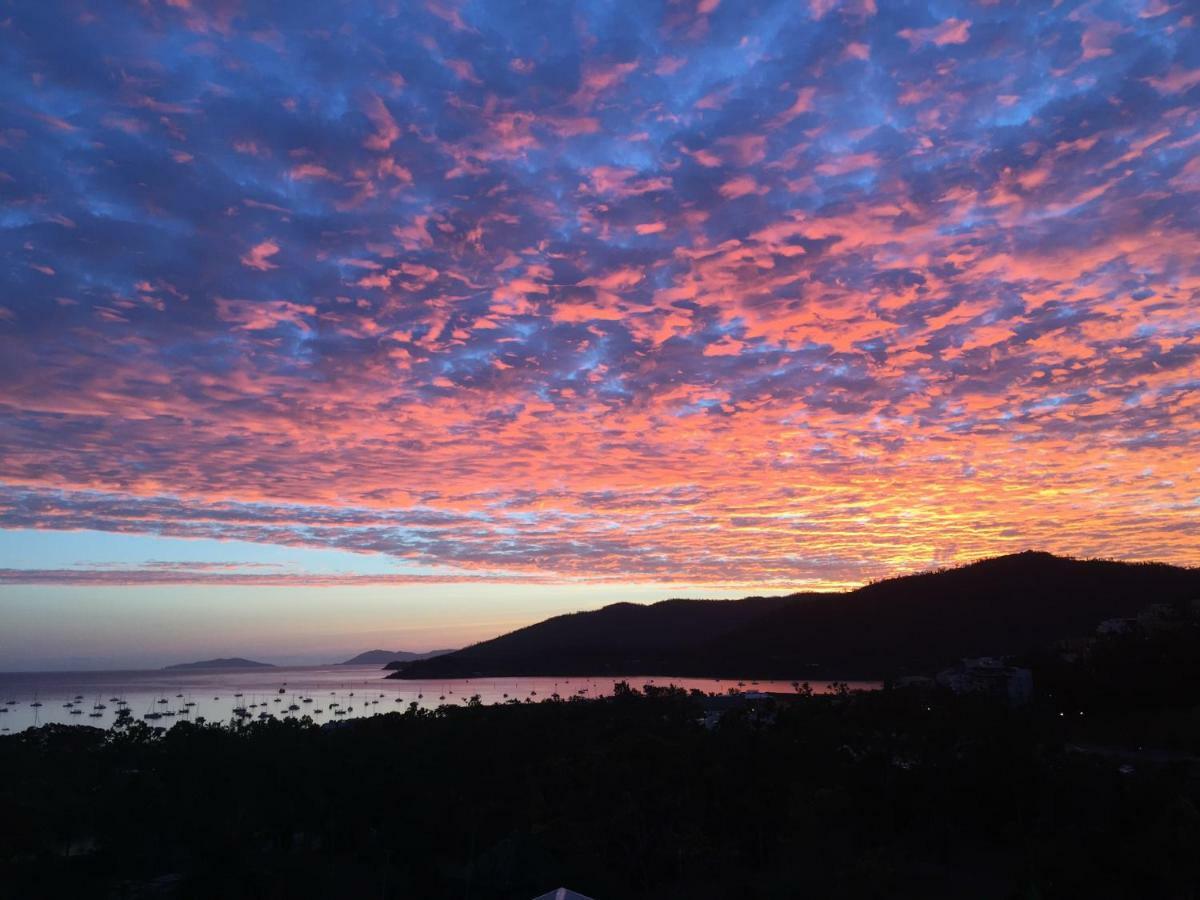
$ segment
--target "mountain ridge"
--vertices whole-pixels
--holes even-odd
[[[454,652],[454,650],[448,649],[420,652],[406,651],[391,651],[375,649],[366,651],[335,665],[352,665],[385,664],[397,661],[412,661],[425,659]]]
[[[234,657],[236,658],[217,658],[192,662],[169,665],[164,667],[165,670],[198,669],[238,669],[261,668],[277,668],[272,664],[264,663],[248,659]]]
[[[560,615],[438,658],[404,664],[391,678],[474,677],[486,675],[657,675],[782,678],[880,678],[930,671],[963,656],[1017,654],[1066,638],[1091,633],[1103,619],[1132,615],[1153,602],[1175,602],[1200,598],[1200,569],[1148,563],[1062,557],[1038,551],[1026,551],[949,568],[894,577],[840,593],[802,593],[773,597],[748,597],[732,601],[674,599],[648,605],[617,603],[597,610]]]

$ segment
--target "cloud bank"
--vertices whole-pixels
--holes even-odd
[[[316,4],[19,5],[1,25],[0,90],[0,526],[214,537],[387,554],[468,577],[835,583],[1031,546],[1072,553],[1195,562],[1200,542],[1200,41],[1188,3],[1066,2],[1035,10],[988,3],[760,2],[510,3],[465,2]]]

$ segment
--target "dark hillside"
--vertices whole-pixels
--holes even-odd
[[[1102,619],[1132,615],[1152,603],[1186,601],[1200,597],[1200,571],[1157,564],[1136,564],[1099,560],[1077,560],[1030,552],[980,561],[960,568],[896,578],[869,585],[847,594],[813,597],[772,612],[709,649],[730,665],[786,677],[805,668],[842,677],[885,677],[909,671],[925,671],[961,656],[1017,654],[1067,637],[1090,635]]]
[[[796,601],[788,597],[750,597],[735,601],[669,600],[651,605],[619,603],[594,611],[561,615],[438,658],[411,663],[389,677],[468,676],[476,674],[544,674],[656,672],[687,663],[698,647],[703,647],[765,615]]]
[[[502,675],[669,674],[726,677],[775,677],[877,678],[937,668],[963,656],[1021,653],[1070,636],[1091,634],[1102,619],[1134,615],[1149,604],[1184,602],[1200,597],[1200,570],[1158,564],[1068,559],[1034,551],[985,560],[958,568],[889,579],[842,594],[810,594],[725,601],[672,600],[652,605],[617,604],[595,611],[559,616],[439,658],[407,664],[391,677],[409,678]]]

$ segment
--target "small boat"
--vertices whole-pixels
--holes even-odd
[[[83,711],[77,708],[70,709],[70,715],[82,715]]]
[[[150,720],[156,720],[161,718],[161,714],[156,712],[149,712],[143,715],[143,719]]]
[[[157,703],[163,705],[167,704],[168,700],[164,697],[158,700]]]
[[[294,712],[299,710],[300,706],[292,702],[287,708],[289,712]]]
[[[100,712],[93,712],[88,714],[90,718],[101,718],[104,714]]]

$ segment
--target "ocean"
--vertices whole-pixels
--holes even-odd
[[[423,708],[465,704],[476,694],[482,703],[535,702],[553,697],[600,697],[612,694],[614,684],[624,681],[636,688],[671,685],[711,693],[745,690],[788,693],[794,690],[792,682],[636,676],[608,677],[520,677],[422,680],[390,680],[379,666],[283,667],[246,670],[165,670],[90,672],[0,673],[0,733],[13,733],[47,723],[110,727],[121,707],[128,706],[133,718],[166,728],[182,721],[228,722],[232,720],[310,716],[316,722],[343,720],[405,710],[412,702]],[[832,690],[832,682],[811,682],[812,689],[820,694]],[[879,688],[878,682],[848,682],[851,689]]]

